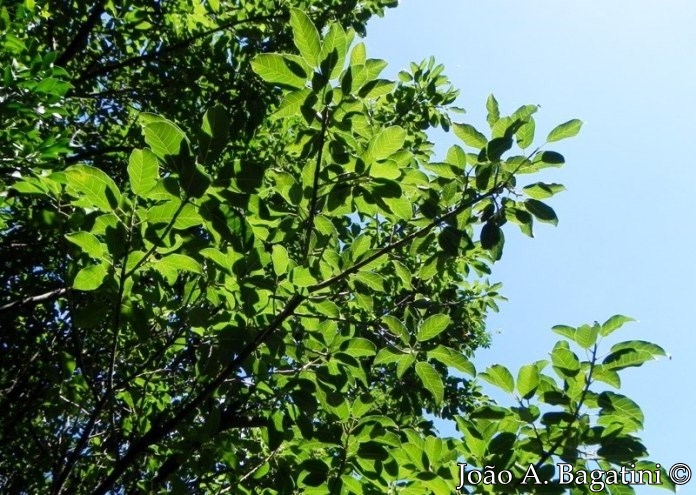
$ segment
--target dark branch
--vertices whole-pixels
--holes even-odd
[[[58,58],[56,64],[60,66],[64,66],[68,62],[77,56],[85,45],[90,34],[96,25],[104,11],[106,0],[101,0],[94,6],[90,15],[83,25],[82,25],[73,39],[63,52]]]
[[[110,73],[123,68],[168,55],[179,50],[186,48],[195,42],[227,29],[229,29],[243,23],[254,22],[258,22],[274,18],[276,16],[263,16],[256,18],[239,20],[239,19],[223,24],[213,29],[202,32],[173,44],[164,47],[158,50],[140,55],[131,57],[125,60],[102,66],[86,72],[79,76],[74,82],[78,84],[90,79]]]
[[[0,311],[6,311],[14,308],[23,306],[29,304],[34,304],[42,302],[47,300],[51,300],[60,296],[66,293],[70,289],[64,288],[59,288],[39,295],[28,297],[24,299],[11,302],[4,305],[0,307]]]

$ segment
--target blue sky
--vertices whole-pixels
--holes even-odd
[[[550,201],[560,219],[559,227],[536,225],[534,240],[508,228],[504,258],[495,266],[493,279],[504,283],[504,294],[510,299],[488,321],[494,340],[491,349],[478,352],[475,362],[479,370],[499,361],[512,369],[546,356],[556,339],[549,327],[561,323],[576,326],[621,313],[640,320],[617,331],[615,340],[642,339],[661,344],[673,357],[624,371],[622,392],[640,404],[646,416],[643,438],[654,460],[668,467],[682,461],[696,469],[696,429],[693,425],[696,372],[696,343],[693,314],[696,309],[695,221],[691,210],[696,182],[696,165],[690,145],[696,140],[696,3],[683,0],[541,1],[406,0],[382,18],[370,22],[367,41],[368,55],[389,61],[388,75],[433,54],[461,93],[458,103],[468,111],[459,119],[485,129],[485,99],[493,92],[505,113],[523,104],[540,104],[536,130],[542,138],[554,126],[575,117],[586,122],[579,137],[557,143],[552,147],[566,156],[567,166],[545,175],[543,179],[563,183],[568,189]],[[437,136],[438,149],[443,150],[454,140],[451,136]],[[637,493],[662,493],[658,488],[643,489]]]

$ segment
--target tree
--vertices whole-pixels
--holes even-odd
[[[473,486],[482,492],[564,492],[548,466],[560,458],[586,469],[595,460],[605,470],[647,455],[637,435],[643,416],[633,400],[595,387],[598,381],[619,388],[619,371],[665,354],[658,345],[637,341],[618,343],[602,358],[596,345],[629,319],[618,315],[601,324],[554,328],[565,338],[551,351],[551,362],[539,361],[520,370],[516,379],[501,365],[478,374],[470,360],[476,348],[488,344],[484,317],[497,307],[499,285],[485,279],[504,248],[503,226],[510,221],[530,236],[534,220],[556,224],[556,215],[544,201],[564,187],[540,182],[518,187],[521,176],[564,164],[563,156],[545,146],[578,133],[582,123],[575,119],[553,128],[542,145],[534,148],[536,106],[526,105],[503,117],[494,96],[487,99],[489,138],[470,124],[454,122],[456,92],[433,58],[412,66],[394,81],[379,77],[387,62],[370,58],[358,38],[368,18],[397,2],[271,2],[99,2],[92,6],[26,1],[1,8],[3,55],[3,193],[0,197],[0,243],[9,260],[2,268],[2,336],[0,484],[6,493],[451,493],[458,480],[462,458],[469,466],[509,471],[515,482]],[[452,130],[461,142],[435,161],[428,129]],[[482,392],[481,379],[518,397],[513,407],[498,406]],[[463,438],[440,438],[432,418],[454,420]],[[521,483],[528,465],[537,466],[540,485]],[[628,493],[630,486],[606,486],[607,493]],[[584,362],[569,348],[571,343],[588,352]]]

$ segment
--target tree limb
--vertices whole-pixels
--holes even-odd
[[[23,306],[29,304],[34,304],[53,299],[58,297],[68,292],[71,289],[65,288],[59,288],[39,295],[28,297],[24,299],[11,302],[4,305],[0,307],[0,311],[6,311],[14,308]]]

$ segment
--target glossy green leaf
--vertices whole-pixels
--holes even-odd
[[[427,362],[418,362],[415,366],[415,370],[417,375],[420,379],[425,389],[429,391],[435,400],[437,404],[441,404],[444,398],[444,386],[441,378],[438,372]]]
[[[463,124],[455,123],[452,128],[455,135],[467,145],[479,150],[483,148],[487,145],[487,141],[486,137],[472,126],[468,124]]]
[[[74,165],[65,170],[65,175],[68,181],[68,185],[83,196],[95,208],[105,211],[110,211],[115,209],[119,204],[121,197],[121,193],[113,180],[104,172],[94,167],[85,165]]]
[[[73,282],[73,288],[83,291],[91,291],[95,290],[101,286],[108,272],[107,267],[104,263],[101,263],[96,265],[92,265],[82,268],[77,274]]]
[[[554,367],[560,369],[564,375],[571,376],[575,376],[580,370],[580,362],[576,355],[568,349],[556,346],[551,353],[551,360]]]
[[[160,158],[165,158],[169,156],[176,156],[181,153],[185,153],[187,149],[186,137],[183,131],[176,125],[170,121],[160,118],[149,123],[145,126],[143,132],[145,141],[150,147],[156,156]]]
[[[539,221],[552,224],[557,226],[558,219],[553,209],[544,203],[534,199],[528,199],[523,202],[526,209]]]
[[[406,131],[402,128],[398,126],[392,126],[382,130],[375,136],[371,140],[368,147],[368,155],[375,160],[381,160],[387,158],[396,152],[402,149],[406,138]]]
[[[626,323],[636,321],[632,318],[622,315],[614,315],[601,325],[600,334],[602,336],[607,336],[623,326]]]
[[[385,347],[380,350],[377,354],[373,362],[373,365],[387,364],[392,363],[398,362],[401,356],[405,354],[394,348],[390,347]]]
[[[575,336],[575,340],[578,344],[578,345],[584,349],[588,349],[596,344],[600,329],[599,325],[583,325],[578,328]]]
[[[416,355],[408,353],[410,354],[405,354],[401,356],[397,362],[396,371],[396,375],[398,379],[401,379],[405,373],[413,364],[416,360]]]
[[[319,66],[321,51],[321,44],[319,34],[314,24],[305,12],[293,7],[290,11],[290,23],[293,33],[293,40],[301,55],[310,66],[315,67]]]
[[[539,372],[537,366],[533,365],[526,365],[520,368],[517,379],[517,389],[521,397],[525,399],[531,398],[534,394],[539,384]]]
[[[332,68],[328,78],[335,79],[343,69],[346,54],[348,50],[346,33],[339,23],[332,23],[329,28],[324,38],[321,50],[320,61],[323,65],[327,60],[332,60]]]
[[[174,229],[183,230],[203,224],[203,219],[197,211],[196,207],[189,203],[183,204],[179,199],[174,199],[152,207],[147,211],[147,220],[153,224],[172,224]]]
[[[359,337],[355,337],[349,340],[344,352],[354,357],[366,357],[373,356],[377,353],[375,344],[369,340]]]
[[[312,93],[311,89],[307,88],[303,88],[291,92],[286,95],[277,110],[270,116],[274,119],[292,117],[300,114],[302,106],[305,105],[308,98]]]
[[[516,133],[516,140],[517,144],[521,149],[525,149],[529,147],[533,142],[534,137],[535,133],[535,120],[531,118],[521,126]]]
[[[423,321],[418,330],[416,338],[420,342],[425,342],[435,337],[445,330],[451,322],[451,318],[447,315],[443,314],[437,314],[429,317]]]
[[[572,327],[565,325],[556,325],[552,327],[552,331],[569,339],[575,342],[576,336],[576,329]]]
[[[426,353],[429,359],[433,359],[438,361],[446,366],[454,368],[461,372],[469,374],[472,377],[476,375],[476,370],[474,364],[472,363],[461,354],[453,349],[440,345],[435,348],[430,350]]]
[[[374,291],[380,292],[384,292],[385,288],[384,286],[385,282],[383,277],[375,273],[368,271],[360,271],[355,274],[355,280],[358,281]]]
[[[600,416],[609,415],[614,415],[626,418],[636,422],[642,426],[644,419],[643,413],[638,405],[633,401],[627,397],[616,393],[607,391],[600,394],[598,400],[598,405],[601,409]]]
[[[404,344],[408,345],[410,338],[409,332],[405,325],[401,321],[395,317],[391,315],[386,315],[382,317],[382,321],[387,327],[391,332],[391,333],[400,338],[400,339]]]
[[[66,234],[65,237],[68,241],[80,247],[83,252],[94,259],[104,259],[106,256],[106,246],[100,242],[98,238],[91,233],[85,231],[82,231],[71,234]]]
[[[272,248],[272,259],[274,272],[278,276],[285,274],[287,272],[289,261],[289,257],[286,248],[278,244],[274,244]]]
[[[487,114],[487,121],[491,127],[496,124],[500,118],[499,106],[497,100],[492,94],[488,96],[486,104]]]
[[[293,62],[286,57],[282,55],[274,53],[258,54],[252,61],[252,69],[266,82],[279,84],[298,89],[304,88],[307,81],[307,75],[299,64]]]
[[[580,130],[583,122],[577,119],[574,119],[559,125],[552,130],[548,135],[547,142],[553,142],[572,137],[577,135]]]
[[[532,198],[537,199],[545,199],[553,196],[559,192],[564,191],[565,187],[561,184],[549,183],[545,183],[539,182],[524,187],[523,190],[525,194]]]
[[[127,170],[129,176],[131,189],[136,195],[142,196],[154,188],[159,178],[159,163],[157,158],[151,150],[146,149],[136,149],[131,153]]]
[[[294,286],[301,287],[309,287],[316,284],[318,281],[310,272],[306,267],[297,267],[290,271],[289,279]]]
[[[228,142],[228,136],[230,127],[230,123],[227,111],[222,105],[215,105],[206,111],[204,115],[199,142],[199,158],[200,162],[206,165],[210,165],[218,158]]]
[[[480,373],[479,377],[509,393],[513,393],[515,388],[514,379],[509,370],[503,365],[496,364],[487,368],[485,372]]]

